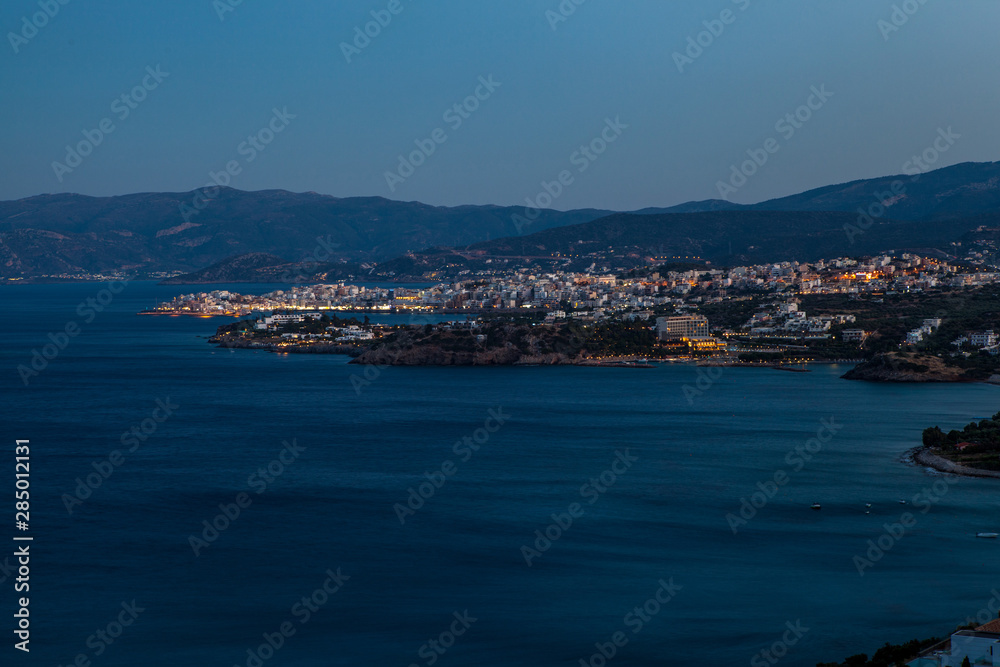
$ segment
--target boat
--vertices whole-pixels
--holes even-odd
[[[978,538],[996,539],[1000,534],[993,532],[980,532],[975,536]]]
[[[814,503],[811,505],[811,509],[816,510],[820,510],[821,508],[821,504],[819,503]]]

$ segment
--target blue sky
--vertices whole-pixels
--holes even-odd
[[[991,1],[807,0],[584,0],[526,0],[487,3],[453,0],[310,1],[186,0],[150,3],[103,0],[8,0],[0,10],[1,199],[56,192],[110,195],[147,191],[187,191],[201,186],[232,162],[231,186],[247,190],[278,188],[343,196],[372,195],[437,204],[520,204],[570,172],[551,205],[560,209],[591,207],[625,210],[719,197],[719,182],[773,139],[767,161],[727,197],[736,202],[754,202],[836,182],[896,173],[909,158],[932,145],[940,127],[961,135],[933,166],[1000,158],[1000,89],[997,85],[999,3]],[[810,101],[811,89],[824,87],[833,94],[802,116],[792,136],[775,128],[778,121]],[[343,49],[374,13],[389,22],[347,61]],[[607,118],[626,126],[592,159],[576,151],[600,137]],[[52,163],[68,164],[66,147],[89,141],[83,131],[102,140],[69,171]],[[399,171],[399,160],[430,140],[435,150],[411,171]],[[259,151],[248,148],[248,136],[266,140],[275,109],[285,114],[281,131]],[[444,112],[473,95],[459,127]],[[699,35],[704,46],[678,68],[677,59]],[[119,101],[124,93],[134,107],[125,118]],[[157,66],[167,74],[158,83],[146,73]],[[386,171],[407,175],[387,184]],[[47,4],[53,16],[35,17]],[[480,87],[489,77],[500,86]]]

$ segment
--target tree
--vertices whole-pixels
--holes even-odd
[[[923,431],[922,440],[925,447],[939,448],[945,444],[948,439],[938,426],[928,428]]]
[[[961,664],[961,667],[971,667],[971,663],[969,657],[965,656]]]

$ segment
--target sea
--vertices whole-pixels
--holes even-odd
[[[280,354],[214,347],[206,339],[231,318],[139,316],[137,312],[183,292],[223,289],[264,293],[277,285],[166,286],[137,281],[122,286],[96,283],[8,285],[0,288],[3,428],[0,543],[1,665],[438,666],[814,665],[916,638],[946,635],[969,618],[989,619],[1000,602],[1000,541],[975,538],[979,531],[1000,531],[1000,480],[947,477],[904,460],[928,425],[955,429],[1000,410],[1000,387],[983,384],[877,384],[843,380],[846,366],[814,365],[807,372],[665,364],[649,368],[521,367],[361,367],[345,356]],[[15,518],[17,440],[29,451],[27,517]]]

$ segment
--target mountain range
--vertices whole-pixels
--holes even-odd
[[[206,283],[209,277],[243,280],[270,280],[291,270],[329,277],[357,275],[416,276],[480,268],[500,258],[506,263],[558,256],[564,265],[598,251],[642,261],[648,257],[693,257],[717,263],[813,259],[908,248],[934,250],[946,254],[973,230],[1000,226],[1000,162],[960,164],[928,172],[851,181],[749,206],[713,199],[625,213],[597,209],[528,211],[524,207],[474,206],[441,207],[369,197],[336,198],[328,195],[271,190],[247,192],[222,187],[213,193],[144,193],[112,197],[57,194],[0,202],[0,278],[35,278],[60,274],[194,272],[188,279]]]
[[[144,193],[111,197],[92,197],[73,194],[43,195],[0,203],[0,277],[28,277],[66,273],[190,271],[238,254],[268,252],[296,261],[318,258],[335,262],[377,262],[434,245],[460,245],[516,233],[513,216],[524,211],[523,207],[477,206],[437,207],[415,202],[400,202],[377,197],[336,198],[325,195],[274,190],[247,192],[222,187],[212,199],[200,199],[198,191],[185,193]],[[611,211],[583,210],[564,212],[545,209],[533,223],[535,229],[586,222],[606,215]]]

